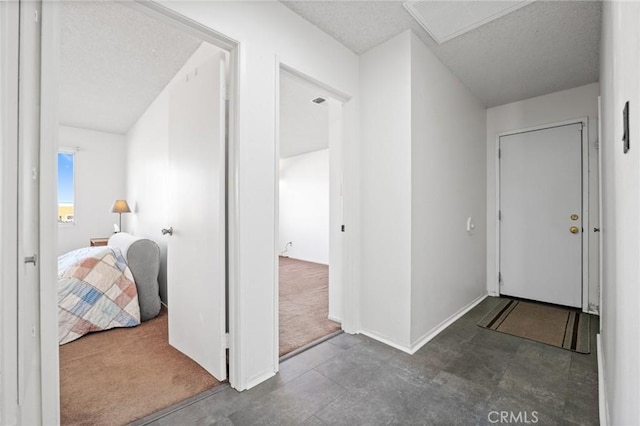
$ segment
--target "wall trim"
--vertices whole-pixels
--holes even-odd
[[[275,376],[277,372],[270,370],[266,370],[259,373],[245,380],[245,387],[241,389],[236,387],[236,390],[241,391],[249,390],[250,389]]]
[[[328,315],[328,319],[335,322],[342,324],[342,319],[331,315]]]
[[[369,330],[361,329],[358,333],[366,336],[409,354],[412,355],[416,352],[445,329],[484,300],[489,294],[484,294],[463,307],[422,336],[414,343],[409,346],[399,344],[389,339]]]
[[[57,202],[57,186],[56,179],[49,181],[41,179],[39,189],[40,211],[39,209],[40,239],[39,255],[41,259],[40,270],[40,322],[41,404],[43,424],[58,423],[60,419],[60,382],[58,328],[57,256],[59,248],[58,243]],[[59,9],[54,3],[43,1],[41,5],[43,15],[41,34],[46,34],[41,41],[41,49],[40,76],[41,80],[40,99],[40,177],[57,176],[57,163],[49,160],[56,157],[59,147],[59,122],[58,107],[59,89],[57,84],[59,80],[60,22]],[[74,162],[74,188],[77,188],[77,170]],[[77,191],[74,195],[74,203],[77,202]]]
[[[409,354],[413,354],[412,353],[409,347],[396,343],[389,339],[369,330],[363,329],[360,329],[357,334],[361,334],[399,350]]]
[[[460,309],[448,318],[416,340],[416,342],[411,345],[409,353],[413,354],[416,352],[445,329],[456,321],[480,303],[490,295],[484,294]]]
[[[18,240],[18,222],[17,209],[3,209],[0,213],[0,225],[3,237],[0,241],[0,312],[0,424],[18,424],[18,376],[17,374],[18,356],[16,348],[18,340],[18,254],[16,248]],[[0,194],[3,200],[18,200],[18,93],[19,71],[18,65],[19,51],[19,4],[15,2],[0,2],[0,137],[2,141],[0,148]]]
[[[604,363],[604,353],[602,349],[602,342],[601,335],[600,333],[596,335],[597,341],[597,356],[598,378],[599,411],[599,421],[601,426],[608,426],[609,422],[608,400],[607,397],[605,376]]]

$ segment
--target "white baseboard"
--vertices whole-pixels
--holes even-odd
[[[489,295],[485,294],[474,300],[462,308],[428,332],[426,333],[414,343],[411,346],[409,353],[413,354],[435,337],[441,332],[485,299]]]
[[[606,385],[604,367],[604,355],[602,348],[601,335],[597,333],[597,354],[598,376],[598,383],[599,387],[598,391],[599,397],[599,418],[601,426],[608,426],[609,422],[608,401],[606,395]]]
[[[396,349],[400,350],[409,354],[411,354],[410,348],[395,342],[374,332],[364,329],[358,330],[358,334],[362,334],[373,339],[392,347]]]
[[[331,315],[329,315],[328,318],[329,320],[342,324],[342,319]]]
[[[248,390],[269,379],[274,376],[275,376],[275,372],[271,370],[267,370],[257,374],[250,378],[246,382],[246,386],[240,391]],[[239,390],[241,389],[236,389]]]
[[[485,299],[489,295],[485,294],[474,300],[443,321],[438,325],[424,335],[415,343],[410,346],[406,346],[393,341],[374,332],[364,329],[360,330],[359,333],[395,348],[409,354],[413,354],[419,350],[423,346],[446,328],[465,314]]]

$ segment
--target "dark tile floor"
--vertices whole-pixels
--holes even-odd
[[[488,298],[411,356],[365,337],[342,334],[282,363],[277,376],[242,394],[227,388],[152,422],[153,425],[250,425],[254,424],[351,425],[404,424],[447,425],[536,424],[545,425],[598,425],[598,395],[595,333],[598,328],[597,317],[592,317],[592,351],[588,356],[480,328],[476,324],[497,302],[497,298]],[[500,420],[500,412],[513,413],[513,417]]]

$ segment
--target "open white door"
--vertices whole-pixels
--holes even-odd
[[[582,124],[578,123],[500,137],[500,208],[501,212],[500,229],[500,250],[501,294],[574,307],[582,307],[582,235],[583,231],[582,176]]]
[[[198,67],[171,88],[169,100],[169,174],[169,225],[172,232],[167,234],[167,282],[169,330],[169,343],[194,360],[219,380],[225,380],[227,375],[226,365],[225,234],[225,142],[224,57],[220,53]]]

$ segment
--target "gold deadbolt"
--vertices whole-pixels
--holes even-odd
[[[571,226],[573,227],[569,227],[571,228],[569,229],[572,234],[577,234],[579,232],[579,228],[575,226]]]
[[[576,214],[572,214],[570,218],[572,219],[570,220],[577,221],[579,218],[580,217]]]

